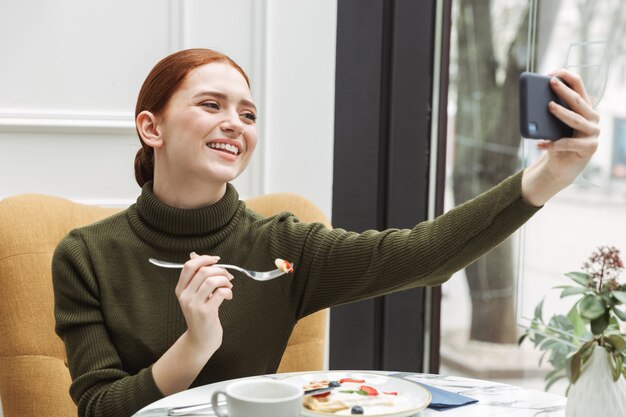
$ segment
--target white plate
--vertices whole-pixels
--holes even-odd
[[[296,375],[285,378],[284,380],[303,387],[311,382],[324,380],[333,381],[338,381],[343,378],[349,378],[365,380],[365,383],[358,384],[346,383],[332,392],[331,396],[349,395],[358,396],[358,394],[343,394],[338,391],[357,389],[361,385],[368,385],[380,392],[398,392],[397,396],[387,397],[393,402],[392,406],[386,405],[373,406],[363,405],[364,415],[372,417],[407,417],[412,416],[425,408],[430,404],[432,397],[430,392],[417,383],[400,378],[367,372],[327,371]],[[314,411],[303,407],[302,416],[312,417],[346,415],[351,415],[351,408],[333,413]]]

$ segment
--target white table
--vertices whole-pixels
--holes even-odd
[[[565,417],[566,397],[540,391],[530,390],[515,386],[493,382],[459,377],[428,374],[402,373],[402,376],[411,380],[469,396],[480,400],[476,403],[442,411],[426,409],[415,415],[417,417],[492,417],[498,416],[507,417]],[[167,410],[171,407],[201,403],[209,401],[214,390],[224,388],[230,381],[224,381],[187,390],[164,398],[151,404],[138,412],[134,417],[150,417],[167,416]],[[278,379],[294,375],[294,373],[259,376],[250,378],[271,378]],[[395,372],[379,372],[386,375],[399,374]],[[209,413],[201,415],[212,415]]]

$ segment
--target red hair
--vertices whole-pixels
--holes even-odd
[[[154,114],[159,114],[164,110],[169,100],[192,70],[200,66],[216,62],[222,62],[230,65],[243,75],[249,87],[249,79],[241,67],[230,58],[222,53],[209,49],[195,48],[197,49],[188,49],[176,52],[164,58],[155,65],[145,80],[140,90],[135,109],[135,120],[142,111],[148,111]],[[136,154],[134,166],[135,170],[135,178],[140,187],[154,178],[154,150],[143,142],[138,132],[140,140],[142,146]]]

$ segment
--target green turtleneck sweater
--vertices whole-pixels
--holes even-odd
[[[136,203],[123,212],[88,226],[74,230],[59,243],[53,259],[53,282],[55,298],[56,331],[65,343],[73,383],[70,392],[79,409],[79,416],[127,416],[162,397],[152,377],[151,366],[186,330],[186,324],[174,291],[180,271],[159,268],[147,262],[150,257],[185,263],[192,251],[220,256],[222,262],[256,270],[273,270],[275,257],[295,262],[295,273],[270,282],[257,282],[234,272],[233,299],[222,304],[219,311],[224,336],[222,344],[195,380],[193,386],[239,377],[275,372],[296,320],[320,309],[412,287],[441,284],[453,274],[500,243],[538,210],[521,200],[521,172],[491,190],[431,221],[420,223],[411,230],[369,231],[358,233],[337,229],[330,230],[319,224],[304,224],[288,212],[267,219],[247,209],[231,184],[220,201],[208,207],[187,210],[168,206],[154,196],[150,183],[145,185]]]

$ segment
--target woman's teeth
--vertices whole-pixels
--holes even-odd
[[[238,155],[239,151],[237,147],[233,145],[222,143],[209,143],[208,146],[213,149],[223,150],[231,153],[235,155]]]

